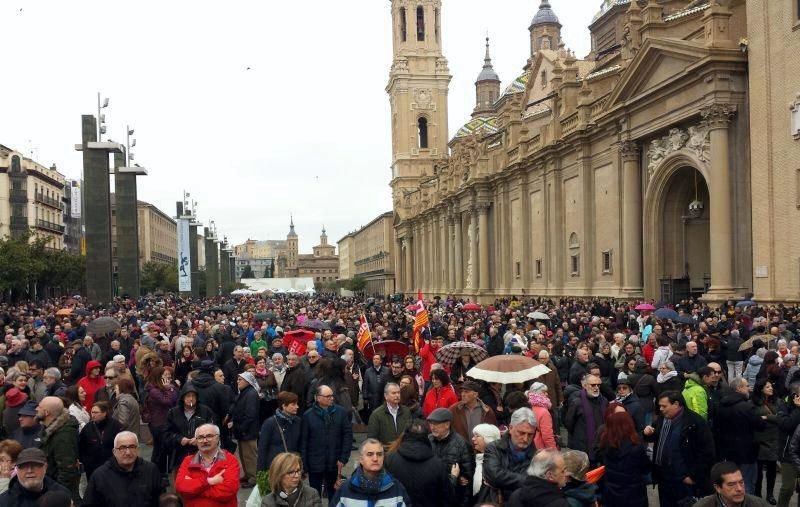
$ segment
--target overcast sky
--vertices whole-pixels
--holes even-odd
[[[150,174],[139,180],[139,197],[172,214],[184,188],[197,198],[200,221],[215,220],[219,230],[235,243],[253,239],[283,239],[288,231],[289,214],[293,212],[302,254],[316,244],[323,223],[332,243],[391,208],[390,177],[391,148],[388,97],[384,91],[391,62],[390,5],[386,0],[329,1],[325,0],[194,2],[185,1],[3,0],[0,5],[4,41],[0,143],[26,153],[45,166],[54,163],[68,177],[80,177],[82,159],[72,146],[80,141],[80,115],[96,113],[96,92],[110,97],[110,107],[105,110],[111,140],[124,141],[126,123],[135,128],[135,158]],[[482,66],[485,33],[491,37],[493,62],[505,86],[520,73],[529,54],[528,27],[540,0],[444,0],[443,5],[443,45],[452,75],[449,109],[450,137],[467,120],[474,105],[474,81]],[[562,33],[567,45],[581,57],[591,49],[587,27],[602,0],[550,0],[564,27]]]

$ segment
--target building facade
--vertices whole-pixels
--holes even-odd
[[[148,262],[155,262],[177,266],[177,224],[175,220],[152,204],[142,201],[137,201],[139,253],[139,263],[140,269]],[[111,197],[112,256],[115,274],[117,271],[117,244],[115,196],[112,192]]]
[[[297,277],[311,277],[317,286],[328,284],[336,281],[339,277],[339,258],[335,253],[336,247],[328,244],[328,239],[324,225],[322,231],[320,238],[320,243],[312,248],[312,254],[302,254],[297,257]]]
[[[367,295],[378,296],[386,296],[395,293],[394,265],[395,247],[393,224],[394,212],[388,212],[380,215],[363,227],[345,236],[338,241],[339,251],[339,272],[340,280],[349,280],[357,276],[364,279],[366,283],[364,291]]]
[[[61,250],[65,248],[64,202],[66,179],[57,169],[55,165],[49,168],[38,163],[10,148],[0,145],[0,237],[14,237],[32,231],[36,236],[47,238],[47,248]]]
[[[581,61],[561,41],[561,23],[547,0],[542,1],[529,26],[530,55],[521,72],[502,93],[487,50],[477,82],[474,116],[447,142],[447,65],[441,51],[440,1],[392,0],[394,55],[388,88],[392,110],[393,153],[392,180],[397,283],[399,291],[423,290],[426,295],[451,294],[486,301],[511,295],[606,296],[676,300],[694,294],[715,302],[754,291],[759,299],[800,300],[800,249],[794,240],[784,240],[783,251],[773,248],[780,223],[799,223],[794,199],[774,196],[768,190],[800,185],[789,151],[780,172],[768,179],[767,155],[751,153],[751,132],[772,133],[784,143],[794,142],[786,124],[792,118],[786,107],[798,93],[799,72],[790,75],[788,57],[797,43],[795,1],[605,0],[590,27],[593,51]],[[780,73],[781,80],[748,75],[748,68],[770,55],[769,45],[781,45],[787,65],[763,63],[762,74]],[[788,22],[765,29],[766,20],[781,13]],[[776,102],[754,108],[751,99],[757,93]],[[767,41],[752,37],[748,51],[748,32],[758,31],[758,18]],[[771,216],[775,223],[771,240],[762,229]],[[784,148],[763,140],[761,150],[774,152]],[[754,80],[767,89],[750,88]]]

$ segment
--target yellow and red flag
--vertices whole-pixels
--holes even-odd
[[[415,318],[412,336],[412,344],[418,354],[423,345],[422,333],[429,324],[429,320],[428,313],[425,307],[421,291],[418,291],[418,300],[415,306]]]
[[[363,353],[366,345],[372,342],[371,334],[368,323],[366,319],[365,315],[362,314],[359,319],[360,321],[360,326],[357,337],[357,346],[359,350]]]

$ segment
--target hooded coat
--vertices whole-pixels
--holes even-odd
[[[228,414],[234,399],[234,395],[229,385],[218,383],[210,372],[201,371],[192,381],[197,394],[199,402],[212,411],[216,423],[221,425],[221,422]]]
[[[190,381],[182,388],[178,404],[168,412],[166,430],[163,437],[166,447],[173,451],[173,459],[169,462],[172,468],[181,463],[184,457],[197,451],[196,446],[191,445],[183,446],[180,441],[184,438],[194,438],[195,430],[204,424],[215,423],[214,415],[208,407],[198,402],[192,415],[187,419],[184,408],[184,398],[189,392],[197,394],[197,390]]]
[[[80,379],[77,383],[86,391],[86,396],[83,403],[84,407],[89,412],[95,400],[95,392],[105,387],[105,380],[102,374],[103,370],[101,363],[98,361],[91,360],[86,364],[85,371],[85,376]],[[96,368],[100,369],[100,374],[94,379],[90,378],[90,372]]]
[[[558,485],[538,477],[527,477],[522,485],[522,487],[512,493],[505,506],[507,507],[570,507],[566,498],[559,488]]]
[[[434,455],[432,448],[427,436],[406,433],[401,444],[396,451],[387,455],[385,467],[400,483],[406,486],[406,490],[414,507],[437,507],[450,505],[453,499],[453,489],[448,468],[442,460]]]

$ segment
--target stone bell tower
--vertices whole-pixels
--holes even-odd
[[[392,176],[390,184],[393,191],[394,210],[404,218],[404,195],[419,188],[419,183],[422,178],[433,175],[434,165],[447,156],[448,130],[448,114],[447,99],[450,76],[447,62],[442,53],[441,10],[441,0],[391,0],[393,51],[393,61],[386,90],[390,97],[392,129]]]

